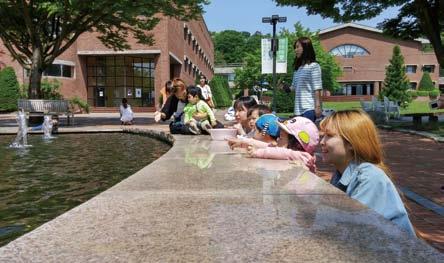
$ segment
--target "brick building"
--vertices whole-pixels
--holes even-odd
[[[353,23],[348,23],[322,30],[319,33],[321,44],[326,50],[335,55],[337,60],[342,68],[343,74],[338,80],[344,88],[335,95],[357,96],[368,95],[377,95],[382,87],[385,76],[385,69],[388,65],[395,45],[399,45],[405,60],[406,72],[411,84],[411,89],[417,89],[419,83],[421,79],[423,72],[428,71],[437,89],[439,85],[439,66],[434,52],[423,52],[423,45],[429,42],[425,39],[418,39],[410,41],[405,41],[384,36],[380,30],[374,28]]]
[[[168,79],[181,78],[188,84],[193,84],[198,76],[203,75],[210,79],[213,77],[214,67],[214,48],[210,34],[203,18],[200,20],[183,22],[170,17],[160,16],[160,23],[151,31],[155,41],[154,45],[149,46],[138,43],[136,39],[129,36],[127,40],[132,49],[121,51],[115,51],[104,46],[97,38],[97,34],[88,32],[81,35],[71,47],[53,62],[52,66],[44,72],[44,76],[50,78],[56,78],[62,82],[61,94],[66,98],[77,96],[85,100],[95,109],[114,107],[118,106],[122,98],[127,98],[131,106],[137,110],[153,110],[158,98],[160,89]],[[27,82],[27,73],[15,60],[14,62],[0,40],[0,63],[0,67],[12,66],[15,70],[20,82]]]

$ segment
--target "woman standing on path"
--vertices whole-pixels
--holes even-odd
[[[200,84],[196,86],[199,87],[201,89],[202,93],[202,95],[205,101],[210,107],[210,108],[214,109],[215,107],[212,97],[212,94],[211,89],[207,82],[207,79],[203,76],[201,76],[200,80]]]
[[[306,37],[301,37],[295,41],[293,46],[295,51],[294,71],[292,84],[290,88],[295,91],[295,99],[294,114],[297,116],[303,116],[315,122],[316,118],[320,118],[322,113],[321,106],[322,76],[320,65],[316,62],[316,58],[313,46],[311,40]]]

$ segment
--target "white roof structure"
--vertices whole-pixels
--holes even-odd
[[[324,29],[319,31],[319,33],[320,35],[326,33],[349,27],[356,28],[373,32],[380,33],[382,34],[383,32],[382,30],[372,27],[355,23],[344,23],[346,24],[342,24]],[[422,43],[423,44],[428,44],[430,43],[428,39],[422,38],[416,38],[415,41],[418,41]]]

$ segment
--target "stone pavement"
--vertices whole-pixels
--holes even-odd
[[[441,189],[444,184],[444,144],[419,136],[394,131],[380,130],[380,134],[385,153],[386,163],[392,172],[392,177],[397,187],[406,187],[412,191],[428,199],[441,206],[444,206],[444,193]],[[425,240],[444,253],[444,217],[429,210],[408,199],[404,195],[404,200],[409,210],[410,219],[415,227],[420,233]],[[324,164],[318,159],[318,175],[326,180],[330,180],[330,172],[333,168]]]
[[[395,183],[399,187],[406,187],[410,190],[428,199],[441,206],[444,206],[444,193],[441,189],[444,184],[444,144],[420,136],[393,131],[381,130],[380,133],[383,143],[386,156],[386,162],[391,170]],[[415,227],[424,239],[442,252],[444,252],[444,217],[433,212],[404,197],[405,202],[409,210],[410,217]],[[63,126],[65,120],[62,118],[60,130],[74,132],[84,130],[89,127],[93,130],[99,128],[118,129],[120,126],[118,113],[93,113],[91,114],[75,115],[75,126]],[[145,128],[149,127],[164,131],[168,131],[168,127],[167,123],[160,123],[158,124],[154,122],[152,113],[135,113],[135,127]],[[15,114],[0,114],[0,133],[16,133]],[[329,180],[332,167],[324,164],[318,159],[318,175],[324,179]],[[222,119],[223,110],[216,113],[218,119]]]

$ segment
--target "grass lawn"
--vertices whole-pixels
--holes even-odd
[[[428,102],[418,101],[414,101],[405,109],[401,108],[401,114],[421,113],[438,112],[444,112],[444,109],[431,111]],[[332,109],[336,111],[350,109],[361,109],[360,101],[354,102],[323,102],[323,109]],[[440,122],[438,127],[431,127],[425,122],[419,130],[425,131],[436,134],[440,136],[444,136],[444,123]],[[406,123],[390,123],[393,127],[398,128],[414,129],[413,124],[408,122]],[[294,113],[279,113],[278,116],[280,117],[287,118]]]
[[[428,102],[418,101],[413,101],[413,102],[409,104],[409,105],[406,109],[401,108],[401,114],[421,113],[438,112],[444,112],[444,109],[433,111],[430,110]],[[324,108],[333,109],[336,111],[341,110],[352,109],[361,108],[360,102],[324,102],[323,105]]]

